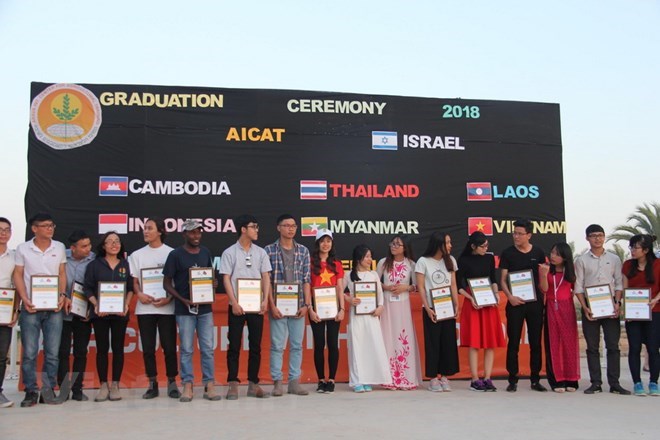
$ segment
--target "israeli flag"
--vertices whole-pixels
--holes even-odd
[[[377,150],[398,150],[398,139],[397,132],[377,131],[372,131],[372,149]]]

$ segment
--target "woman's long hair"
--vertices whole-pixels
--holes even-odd
[[[311,255],[311,259],[312,273],[317,276],[320,274],[321,270],[320,246],[320,242],[325,236],[315,241],[314,248]],[[334,241],[331,237],[332,245],[330,251],[328,252],[328,256],[326,260],[326,267],[329,272],[336,274],[336,262],[337,260],[335,254]]]
[[[447,270],[451,272],[455,270],[453,262],[451,258],[450,252],[447,251],[446,242],[445,244],[446,238],[449,234],[440,231],[436,231],[431,234],[427,247],[423,255],[425,257],[434,257],[439,249],[442,254],[442,258],[445,263]]]
[[[403,244],[403,249],[404,251],[403,256],[409,260],[414,261],[412,250],[411,246],[406,241],[402,235],[398,234],[391,238],[390,243],[394,242],[398,238]],[[388,251],[385,259],[383,268],[385,272],[389,272],[393,267],[394,257],[388,244]]]

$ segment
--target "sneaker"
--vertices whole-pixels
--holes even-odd
[[[10,407],[14,405],[14,402],[5,397],[4,394],[0,392],[0,408],[6,408]]]
[[[645,391],[642,383],[640,382],[634,384],[633,392],[635,396],[646,396],[646,392]]]
[[[325,392],[328,393],[333,393],[335,390],[335,383],[334,381],[330,382],[330,381],[326,383],[325,384]]]
[[[365,387],[362,385],[356,385],[354,388],[354,392],[358,393],[362,393],[366,392]]]
[[[65,401],[58,399],[53,388],[43,388],[42,386],[41,392],[39,398],[39,403],[45,404],[56,405],[61,404]]]
[[[648,390],[648,394],[651,396],[660,396],[660,391],[656,382],[650,382],[649,385]]]
[[[448,378],[444,376],[440,378],[440,383],[443,392],[451,392],[452,390],[448,379],[446,379]]]
[[[486,379],[482,382],[484,383],[485,391],[490,392],[496,392],[497,390],[497,389],[494,385],[491,379]]]
[[[481,380],[471,381],[469,388],[469,390],[474,391],[486,392],[485,382]]]
[[[602,388],[601,385],[597,385],[592,383],[588,388],[584,390],[584,394],[588,394],[589,395],[593,394],[600,393],[602,392]],[[609,392],[615,392],[611,390],[615,387],[611,387]]]
[[[618,384],[610,386],[610,393],[622,395],[631,395],[631,391],[625,389]]]
[[[328,383],[321,381],[319,381],[316,391],[318,393],[323,393],[327,392],[327,387]],[[334,386],[333,387],[334,389]]]
[[[19,406],[24,407],[31,407],[37,405],[39,398],[39,393],[35,391],[27,391],[24,399]]]
[[[435,378],[433,378],[430,382],[428,389],[431,391],[436,392],[442,392],[443,390],[442,386],[439,379]]]
[[[369,392],[373,391],[373,389],[371,385],[364,385],[364,388],[365,392]]]

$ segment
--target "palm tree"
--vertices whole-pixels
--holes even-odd
[[[635,222],[632,224],[624,224],[615,226],[613,233],[608,236],[608,241],[628,241],[633,235],[640,234],[648,234],[658,236],[660,233],[660,203],[655,202],[645,203],[641,206],[636,206],[636,211],[627,218],[627,222]],[[656,240],[655,246],[656,250],[660,245]]]

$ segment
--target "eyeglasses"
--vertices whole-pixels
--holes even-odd
[[[11,228],[0,228],[0,233],[3,234],[8,234],[12,232]]]
[[[280,224],[279,226],[284,227],[282,228],[295,229],[298,227],[297,224]],[[258,231],[258,226],[257,229]]]
[[[120,240],[106,240],[104,243],[104,244],[109,245],[119,245],[121,244]]]
[[[255,224],[250,224],[246,226],[249,228],[251,228],[257,231],[259,230],[259,225]]]
[[[605,238],[605,234],[603,233],[593,233],[588,235],[588,238],[597,239],[603,239]]]
[[[391,242],[390,244],[389,242],[389,246],[393,248],[396,248],[403,247],[403,244],[395,242]]]
[[[53,223],[45,223],[47,224],[43,224],[33,225],[39,228],[54,229],[56,228],[56,225]]]
[[[247,255],[245,258],[245,262],[247,267],[251,267],[252,266],[251,255]]]

